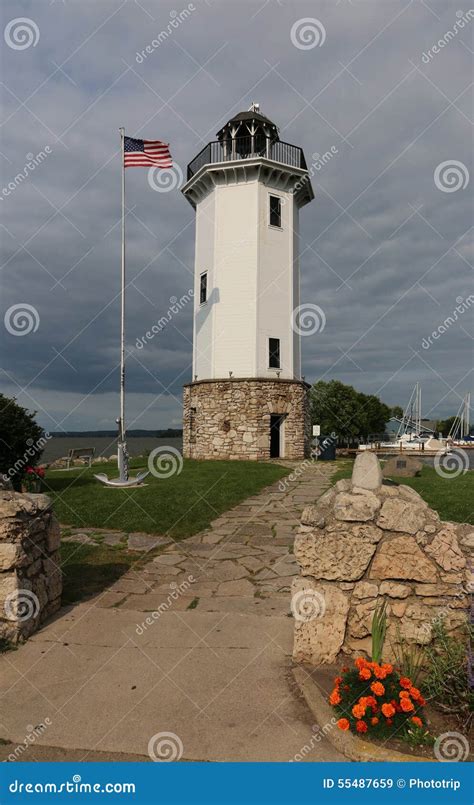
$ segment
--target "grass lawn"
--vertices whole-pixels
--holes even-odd
[[[93,476],[95,472],[105,472],[109,477],[117,475],[116,463],[96,465],[96,468],[46,472],[45,492],[53,498],[55,514],[62,524],[78,527],[95,527],[171,535],[175,539],[185,538],[208,527],[211,521],[246,498],[288,474],[290,470],[276,464],[238,461],[204,461],[184,460],[182,472],[167,478],[159,478],[149,475],[144,486],[133,489],[115,489],[102,486]],[[144,461],[134,460],[132,464],[133,469],[144,468]]]
[[[126,572],[132,566],[138,569],[140,565],[140,558],[121,547],[102,545],[83,545],[76,542],[62,542],[60,550],[63,575],[63,583],[62,604],[66,605],[88,597],[102,590],[112,584]]]
[[[474,524],[474,471],[469,471],[454,478],[441,478],[432,467],[424,466],[420,476],[412,478],[392,477],[395,482],[405,484],[415,489],[434,510],[438,512],[442,520]],[[343,460],[340,468],[332,479],[334,483],[343,478],[349,478],[352,473],[353,461]]]

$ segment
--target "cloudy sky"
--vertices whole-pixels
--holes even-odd
[[[365,392],[378,394],[389,404],[404,404],[416,380],[422,384],[426,417],[454,414],[470,385],[472,360],[472,311],[464,301],[472,294],[472,63],[474,19],[451,0],[332,0],[326,3],[283,0],[175,0],[171,3],[154,0],[7,0],[2,5],[3,114],[0,164],[2,169],[1,390],[37,412],[40,423],[50,430],[113,428],[117,412],[120,243],[120,182],[119,125],[130,135],[170,141],[176,165],[173,175],[149,182],[146,169],[127,171],[127,317],[128,427],[180,426],[182,384],[191,379],[192,305],[184,306],[159,336],[138,351],[134,343],[192,286],[194,212],[178,189],[187,164],[233,114],[258,101],[263,112],[280,127],[281,139],[304,147],[317,198],[301,214],[302,302],[320,306],[326,317],[325,329],[303,339],[303,371],[308,381],[337,378]],[[437,330],[458,306],[457,320]],[[322,167],[316,155],[332,154]],[[153,48],[161,31],[171,32]]]

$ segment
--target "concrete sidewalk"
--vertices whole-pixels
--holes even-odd
[[[45,760],[45,747],[60,747],[83,760],[98,759],[98,752],[148,757],[149,741],[158,753],[162,733],[174,733],[170,740],[181,760],[206,761],[288,761],[302,754],[305,761],[343,760],[319,732],[306,706],[296,692],[290,676],[293,622],[289,612],[291,579],[298,571],[290,548],[303,506],[316,500],[327,487],[332,470],[330,464],[306,465],[298,479],[275,484],[215,520],[208,531],[170,546],[141,569],[129,571],[105,591],[86,602],[62,610],[59,615],[18,650],[2,656],[1,737],[19,745],[35,725],[50,722],[23,759],[34,759],[35,747]]]

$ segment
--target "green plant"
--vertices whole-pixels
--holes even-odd
[[[424,725],[419,726],[412,723],[400,733],[401,739],[411,746],[414,747],[422,745],[431,745],[434,743],[435,739],[429,732]]]
[[[433,623],[433,642],[425,649],[426,659],[426,676],[424,680],[424,686],[427,696],[436,707],[445,713],[455,715],[467,731],[473,721],[474,699],[474,691],[470,688],[468,666],[469,639],[472,634],[472,627],[466,627],[463,636],[448,634],[444,621],[440,620]]]
[[[425,652],[424,647],[406,643],[402,637],[399,626],[397,627],[396,634],[396,642],[391,645],[392,652],[396,666],[402,675],[410,678],[416,687],[425,661]]]
[[[38,462],[47,439],[42,429],[35,421],[35,412],[31,413],[19,406],[15,399],[0,394],[0,432],[2,436],[0,440],[0,473],[5,475],[11,480],[14,487],[19,490],[24,476],[28,467],[33,468]]]
[[[387,603],[384,599],[383,603],[378,603],[373,614],[371,631],[372,641],[372,648],[371,652],[372,662],[380,663],[384,646],[387,627],[387,618],[386,613]]]

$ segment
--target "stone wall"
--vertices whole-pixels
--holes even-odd
[[[301,460],[309,455],[311,434],[311,424],[308,392],[309,386],[301,381],[262,379],[236,379],[223,380],[202,380],[184,386],[183,436],[184,457],[200,459],[240,459],[261,460],[270,459],[270,415],[275,414],[284,415],[284,448],[282,458]]]
[[[36,630],[42,621],[59,609],[61,601],[62,581],[59,558],[60,527],[51,510],[51,501],[46,495],[0,491],[0,637],[15,642],[21,642]]]
[[[294,659],[317,664],[334,662],[340,651],[348,655],[371,654],[371,621],[377,602],[387,601],[388,628],[384,654],[386,660],[393,660],[393,646],[400,641],[421,645],[431,642],[433,624],[442,618],[449,632],[454,632],[467,622],[472,586],[471,566],[469,561],[474,545],[474,526],[443,521],[412,488],[382,480],[380,465],[375,455],[363,454],[356,459],[352,480],[342,480],[324,494],[316,504],[305,509],[293,550],[302,574],[294,580],[292,592],[292,609],[295,616]],[[446,479],[446,495],[451,482]]]

